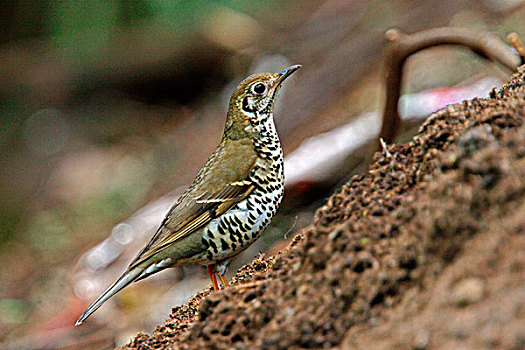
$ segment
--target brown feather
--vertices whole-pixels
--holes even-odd
[[[129,269],[133,268],[173,243],[203,227],[213,219],[229,210],[235,204],[247,197],[255,187],[251,182],[246,180],[257,159],[257,155],[251,142],[245,142],[245,139],[237,140],[223,139],[222,143],[211,156],[206,164],[199,172],[194,182],[171,209],[156,233],[130,264]],[[236,150],[242,149],[242,157],[235,157],[232,153]],[[208,169],[221,169],[218,174]]]

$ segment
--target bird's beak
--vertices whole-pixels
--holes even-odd
[[[297,70],[303,66],[300,65],[294,65],[285,69],[278,73],[278,77],[277,78],[273,83],[271,87],[272,90],[274,88],[281,84],[284,80]]]

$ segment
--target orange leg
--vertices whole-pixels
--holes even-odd
[[[227,280],[224,275],[218,274],[219,277],[224,287],[224,288],[229,287],[228,281]]]
[[[219,290],[219,289],[216,276],[216,266],[214,263],[213,265],[209,265],[207,266],[209,275],[215,291]]]

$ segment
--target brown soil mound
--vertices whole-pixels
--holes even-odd
[[[313,226],[296,237],[290,247],[273,258],[260,258],[237,273],[235,286],[215,293],[202,292],[183,306],[174,308],[169,320],[150,335],[140,334],[125,348],[130,349],[249,349],[330,348],[337,347],[362,349],[395,348],[431,349],[436,348],[525,348],[525,127],[521,127],[525,111],[525,66],[518,72],[507,85],[487,99],[476,99],[448,107],[431,115],[421,128],[420,133],[405,145],[395,145],[376,155],[373,165],[365,175],[355,177],[328,201],[317,213]]]

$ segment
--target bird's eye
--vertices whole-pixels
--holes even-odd
[[[258,94],[261,94],[265,92],[266,88],[266,86],[264,84],[260,83],[257,84],[253,86],[253,91]]]

